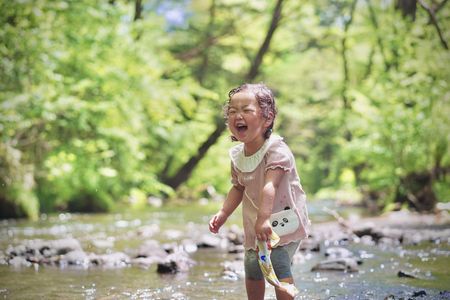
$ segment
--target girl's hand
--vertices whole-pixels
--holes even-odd
[[[224,223],[225,223],[228,217],[228,215],[222,210],[221,210],[211,218],[209,222],[209,229],[211,232],[216,234]]]
[[[268,219],[261,220],[258,218],[255,225],[255,231],[257,239],[261,241],[265,241],[269,240],[272,233],[272,229],[271,227],[270,220]]]

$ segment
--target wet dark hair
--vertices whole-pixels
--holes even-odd
[[[248,92],[253,93],[261,109],[263,117],[267,119],[271,111],[273,115],[273,119],[271,125],[269,126],[264,134],[264,138],[267,139],[269,138],[273,130],[274,122],[277,111],[275,103],[275,98],[272,91],[264,84],[262,83],[253,84],[249,83],[245,83],[229,91],[228,96],[228,100],[224,108],[224,115],[227,125],[228,123],[228,114],[229,106],[232,97],[236,94],[240,92]],[[238,141],[234,136],[230,136],[233,141]]]

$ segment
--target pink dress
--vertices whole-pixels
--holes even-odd
[[[229,152],[231,161],[232,185],[244,187],[244,193],[242,203],[244,234],[245,234],[244,246],[246,250],[251,249],[256,249],[256,235],[254,230],[257,214],[265,179],[266,170],[279,168],[283,169],[285,173],[281,180],[275,196],[272,213],[276,213],[288,207],[295,210],[300,218],[301,224],[298,230],[290,234],[281,237],[279,245],[284,245],[294,241],[304,239],[308,234],[310,223],[308,216],[306,205],[306,196],[302,188],[298,174],[296,169],[294,156],[286,144],[281,137],[272,135],[255,154],[249,156],[245,156],[243,143],[232,147]]]

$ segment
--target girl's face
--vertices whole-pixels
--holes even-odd
[[[260,107],[259,106],[258,102],[253,93],[245,91],[242,91],[233,95],[230,101],[228,109],[228,125],[230,130],[234,137],[245,144],[251,144],[255,143],[260,146],[265,142],[264,135],[266,129],[271,125],[272,117],[270,114],[269,118],[264,118]]]

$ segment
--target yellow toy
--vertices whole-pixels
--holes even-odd
[[[285,291],[294,298],[299,292],[297,288],[292,284],[284,282],[280,282],[277,277],[275,273],[271,262],[270,255],[272,251],[271,249],[276,247],[280,240],[279,236],[273,231],[268,241],[258,241],[258,260],[260,268],[265,278],[270,284],[279,289]]]

